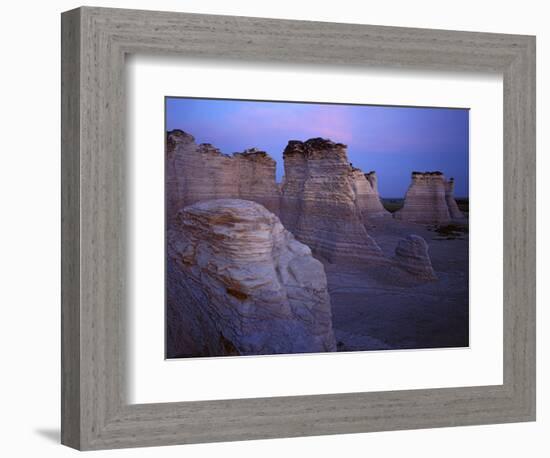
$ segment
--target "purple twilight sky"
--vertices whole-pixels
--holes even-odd
[[[377,173],[381,197],[403,197],[410,183],[411,172],[440,170],[448,177],[455,177],[455,197],[468,197],[469,123],[469,109],[430,108],[276,102],[180,98],[167,97],[166,102],[166,130],[180,129],[193,135],[198,143],[211,143],[225,153],[231,153],[254,147],[268,152],[277,162],[277,181],[281,180],[283,173],[282,153],[289,140],[306,140],[313,137],[323,137],[348,145],[348,157],[351,163],[366,172],[374,169]]]

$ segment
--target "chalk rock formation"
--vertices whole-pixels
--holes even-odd
[[[281,208],[281,219],[285,227],[293,233],[298,240],[308,245],[316,256],[321,256],[331,262],[350,260],[364,262],[370,259],[382,260],[383,256],[377,244],[367,233],[356,203],[356,188],[350,164],[347,157],[345,145],[320,138],[314,138],[306,141],[290,141],[283,154],[285,175],[282,187]]]
[[[168,133],[166,157],[166,179],[167,213],[168,217],[174,217],[179,209],[194,202],[222,197],[238,197],[238,182],[233,157],[221,153],[218,149],[209,144],[203,144],[197,145],[193,136],[180,130],[175,130]]]
[[[446,201],[448,208],[451,219],[464,219],[464,214],[460,210],[454,198],[454,180],[455,179],[451,178],[445,182],[445,191]]]
[[[395,212],[394,216],[398,219],[420,223],[429,224],[445,224],[450,222],[451,218],[448,204],[445,178],[441,172],[412,172],[412,182],[406,194],[403,208]]]
[[[323,265],[311,256],[311,250],[284,228],[278,218],[262,206],[250,201],[231,199],[219,199],[194,204],[180,211],[168,237],[167,346],[172,356],[214,356],[336,351],[332,326],[331,308]]]
[[[265,152],[255,148],[251,148],[241,153],[234,153],[233,157],[236,163],[238,179],[237,181],[239,198],[257,202],[264,206],[269,210],[277,215],[279,214],[280,190],[275,180],[276,174],[276,161]]]
[[[388,217],[392,214],[386,210],[383,206],[379,196],[376,173],[372,171],[365,175],[359,168],[352,168],[351,175],[356,204],[364,223],[368,225],[372,220],[382,217]]]
[[[415,235],[411,235],[399,241],[395,251],[395,255],[394,259],[398,266],[415,276],[421,279],[428,280],[435,280],[437,277],[433,269],[428,252],[428,246],[426,242],[422,237]]]
[[[255,149],[251,149],[232,155],[222,154],[220,150],[209,144],[196,144],[193,136],[180,130],[174,130],[167,133],[166,162],[166,180],[167,214],[169,222],[174,218],[178,210],[192,203],[219,198],[241,198],[257,201],[273,212],[278,213],[280,193],[275,180],[275,161],[264,152]]]
[[[187,184],[184,175],[187,152],[195,153],[195,148],[194,137],[180,130],[175,130],[167,134],[165,161],[165,185],[166,215],[169,221],[174,219],[178,210],[184,207],[188,199],[186,193]]]

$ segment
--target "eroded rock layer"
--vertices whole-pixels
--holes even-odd
[[[296,240],[292,234],[284,228],[278,218],[262,206],[250,201],[233,199],[220,199],[196,203],[180,211],[168,235],[167,338],[168,357],[240,355],[336,351],[332,325],[331,307],[323,265],[312,257],[310,248]]]
[[[408,221],[427,224],[448,224],[458,213],[462,216],[452,195],[454,183],[446,181],[444,175],[440,172],[412,172],[412,182],[406,194],[403,208],[399,210],[394,214],[395,218]]]
[[[275,180],[275,161],[264,152],[255,149],[251,149],[232,155],[223,154],[220,150],[209,144],[196,144],[193,136],[180,130],[173,130],[167,134],[166,163],[166,181],[167,213],[169,221],[177,214],[178,210],[190,204],[211,199],[224,198],[242,198],[256,201],[275,213],[279,213],[279,190]]]
[[[296,238],[310,247],[316,256],[320,256],[332,262],[343,260],[351,260],[363,262],[373,259],[383,259],[382,252],[374,240],[368,234],[362,221],[362,217],[357,205],[356,182],[347,157],[345,145],[320,138],[316,138],[305,141],[290,141],[283,153],[285,176],[282,186],[281,209],[281,218],[284,226],[294,234]]]
[[[436,280],[437,278],[432,266],[428,251],[428,246],[425,240],[419,236],[413,234],[399,241],[395,251],[395,255],[394,259],[399,267],[418,278],[426,280]]]

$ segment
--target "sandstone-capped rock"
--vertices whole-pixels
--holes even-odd
[[[292,234],[284,228],[277,217],[262,206],[251,201],[232,199],[219,199],[197,203],[180,210],[168,236],[167,331],[168,357],[242,355],[335,351],[336,347],[333,333],[331,309],[323,264],[312,257],[310,248],[296,240]]]
[[[278,216],[279,212],[280,190],[275,180],[276,174],[276,161],[265,152],[255,148],[251,148],[241,153],[234,153],[233,157],[236,162],[238,179],[238,195],[240,199],[251,200],[259,203]]]
[[[372,171],[366,174],[357,168],[352,168],[351,173],[356,204],[364,223],[368,225],[374,220],[381,217],[390,217],[391,213],[386,210],[383,206],[378,191],[376,172]]]
[[[166,176],[167,196],[179,205],[167,206],[175,211],[168,212],[173,215],[184,206],[199,201],[224,197],[238,197],[238,174],[233,157],[221,153],[219,149],[207,143],[197,145],[193,136],[180,130],[175,130],[168,133],[166,159]]]
[[[406,194],[403,208],[394,213],[394,217],[401,220],[427,224],[447,224],[451,219],[446,194],[446,182],[445,178],[441,172],[412,172],[412,182]]]
[[[451,219],[464,219],[464,214],[460,210],[458,206],[454,197],[454,180],[455,179],[451,178],[445,182],[445,191],[446,201],[448,208]]]
[[[368,180],[371,185],[372,189],[374,190],[375,194],[379,196],[378,185],[378,179],[375,171],[373,170],[369,172],[364,174],[365,178]]]
[[[242,198],[256,201],[277,214],[279,210],[279,198],[280,194],[275,178],[275,161],[264,152],[255,149],[251,149],[233,155],[223,154],[218,148],[206,143],[197,145],[193,136],[181,130],[174,130],[167,133],[166,156],[166,180],[167,214],[169,222],[174,218],[178,210],[193,203],[218,198]]]
[[[331,262],[350,261],[366,262],[373,259],[383,260],[382,252],[374,240],[368,234],[362,221],[362,216],[356,201],[356,185],[346,152],[346,145],[321,138],[315,138],[304,141],[289,141],[283,153],[285,174],[282,186],[281,209],[281,219],[285,227],[293,233],[297,239],[310,247],[316,256],[320,256]]]
[[[417,235],[412,234],[407,237],[399,241],[395,251],[395,255],[394,259],[399,267],[418,278],[426,280],[436,280],[437,278],[432,266],[428,251],[428,246],[425,240],[421,237]]]

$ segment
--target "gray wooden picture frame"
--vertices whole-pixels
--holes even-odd
[[[528,36],[236,17],[84,7],[62,13],[62,443],[81,450],[317,435],[527,421],[535,420],[535,37]],[[126,244],[125,55],[131,53],[175,54],[181,56],[340,65],[400,67],[426,69],[461,70],[502,73],[504,84],[504,368],[503,385],[191,402],[134,405],[127,403],[125,362],[126,258]]]

